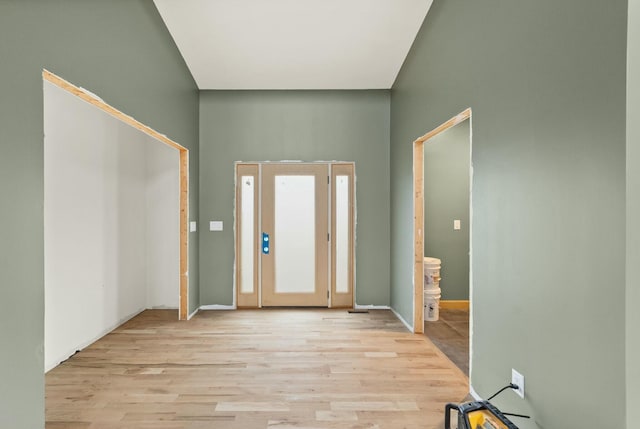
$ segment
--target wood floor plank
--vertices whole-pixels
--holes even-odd
[[[290,407],[285,403],[261,402],[219,402],[216,407],[216,412],[290,412]]]
[[[461,401],[468,394],[468,379],[425,336],[410,334],[390,311],[371,311],[367,314],[349,314],[346,310],[274,309],[225,312],[201,312],[189,321],[178,322],[176,311],[161,310],[145,311],[46,374],[46,428],[119,429],[199,429],[203,428],[250,429],[312,428],[317,429],[360,429],[433,428],[441,422],[445,403]]]
[[[316,421],[357,421],[359,416],[353,411],[334,411],[316,410]]]

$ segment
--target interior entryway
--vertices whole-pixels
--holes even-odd
[[[274,163],[237,163],[236,168],[236,285],[238,307],[277,307],[286,306],[309,307],[352,307],[354,278],[354,163],[300,162],[278,162]]]
[[[44,367],[45,372],[147,308],[178,308],[177,316],[186,320],[188,307],[188,150],[114,108],[95,96],[44,69],[43,76],[44,276]]]
[[[414,254],[414,291],[414,332],[421,334],[424,330],[424,300],[423,289],[424,269],[423,262],[425,254],[425,214],[424,157],[424,146],[426,142],[443,133],[453,127],[471,118],[471,109],[468,108],[439,126],[414,141],[413,146],[413,178],[414,222],[413,232]],[[472,255],[469,246],[469,265]],[[469,225],[469,237],[471,228],[471,219]],[[473,170],[470,166],[470,176]]]
[[[415,314],[416,332],[424,332],[465,374],[469,375],[470,359],[470,295],[471,179],[471,110],[467,109],[414,142],[414,214],[415,218],[414,233],[415,257]],[[438,277],[435,288],[423,293],[424,266],[422,261],[424,256],[439,258]],[[430,310],[428,318],[422,311],[426,304],[434,305],[434,294],[437,300],[435,316]]]

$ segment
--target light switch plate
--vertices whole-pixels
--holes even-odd
[[[460,220],[454,220],[454,230],[460,230],[461,228],[461,224]]]
[[[196,221],[190,221],[189,224],[189,228],[190,232],[196,232],[197,230],[197,226]]]
[[[210,221],[209,227],[210,231],[223,231],[223,221]]]

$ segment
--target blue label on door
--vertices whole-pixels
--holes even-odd
[[[262,253],[265,254],[269,254],[270,244],[269,240],[269,236],[268,234],[263,232],[262,235]]]

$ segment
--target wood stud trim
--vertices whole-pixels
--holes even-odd
[[[414,143],[423,143],[428,140],[462,122],[467,119],[471,117],[471,108],[467,108],[462,112],[424,135],[415,140]]]
[[[189,231],[188,227],[189,219],[188,214],[189,200],[188,193],[189,183],[188,179],[189,167],[189,155],[188,150],[184,149],[180,151],[180,209],[180,286],[179,315],[179,320],[188,320],[188,294],[189,284],[188,271],[189,267],[188,260],[188,237]]]
[[[424,333],[423,310],[423,269],[424,247],[423,235],[424,223],[424,215],[423,178],[424,174],[423,169],[423,142],[416,142],[413,145],[413,172],[414,182],[413,186],[414,202],[414,272],[413,276],[414,290],[414,333]]]

